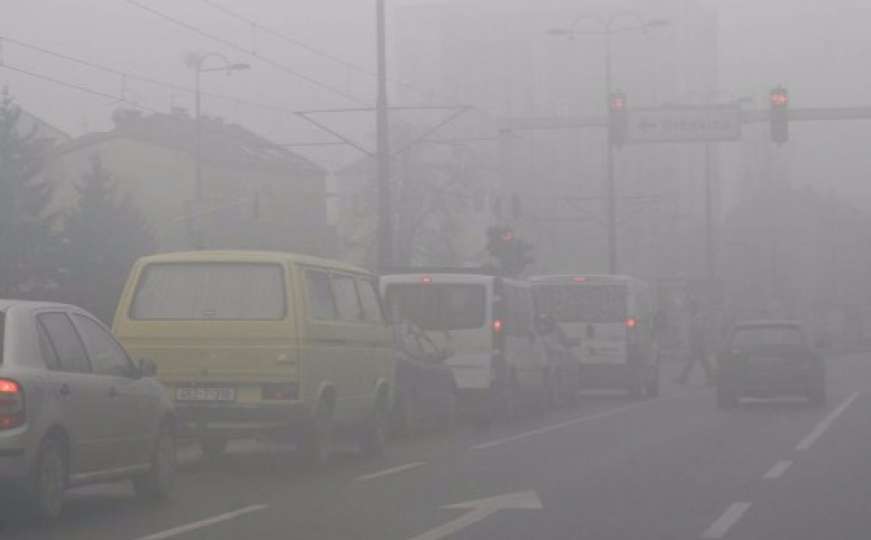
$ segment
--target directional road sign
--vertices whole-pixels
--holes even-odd
[[[738,107],[726,106],[718,107],[675,107],[629,110],[628,143],[696,142],[727,141],[740,139],[742,123],[741,112]]]

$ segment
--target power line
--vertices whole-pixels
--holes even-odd
[[[331,61],[356,72],[373,78],[377,77],[377,73],[370,69],[327,52],[304,42],[287,34],[261,24],[255,20],[230,9],[214,0],[200,0],[206,5],[232,18],[251,26],[254,30],[258,30],[315,55]],[[417,88],[405,81],[388,78],[389,81],[423,96],[428,94]]]
[[[92,88],[59,79],[46,75],[38,73],[4,63],[1,63],[0,68],[8,70],[34,78],[92,95],[99,97],[106,98],[118,102],[122,102],[139,109],[150,112],[160,114],[157,110],[137,103],[130,100],[123,96],[112,95]]]
[[[349,101],[362,105],[367,103],[355,96],[331,85],[299,72],[286,65],[259,54],[255,51],[247,49],[232,41],[222,37],[205,31],[198,27],[146,5],[137,0],[124,0],[129,4],[175,25],[241,53],[255,58],[269,65],[294,77],[305,81],[314,86],[328,91]]]
[[[158,79],[130,72],[124,71],[77,57],[72,56],[13,38],[6,36],[0,36],[0,42],[6,42],[50,56],[124,78],[131,80],[136,80],[157,86],[194,95],[195,90],[189,87]],[[201,91],[202,95],[248,106],[294,114],[295,111],[275,105],[262,103],[248,100],[225,94],[206,91]]]

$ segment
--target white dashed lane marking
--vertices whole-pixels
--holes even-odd
[[[799,443],[796,447],[796,451],[803,451],[809,449],[825,432],[831,425],[854,401],[860,395],[857,391],[847,398],[833,411],[816,425],[812,432]]]
[[[358,477],[355,481],[367,481],[386,476],[395,474],[420,467],[426,464],[425,462],[415,462],[391,468]]]
[[[728,532],[741,518],[747,510],[751,507],[751,503],[747,502],[735,502],[702,534],[702,538],[706,540],[714,540],[723,538]]]
[[[214,525],[223,522],[235,519],[246,514],[266,509],[268,505],[253,505],[222,514],[209,518],[170,529],[143,537],[137,540],[162,540],[180,535],[195,530]]]
[[[778,462],[764,475],[763,479],[776,479],[781,477],[792,464],[794,462],[786,460],[783,460]]]

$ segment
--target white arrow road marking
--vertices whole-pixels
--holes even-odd
[[[527,491],[507,494],[445,506],[444,509],[465,509],[469,511],[458,518],[415,537],[411,540],[440,540],[452,535],[461,530],[485,519],[491,515],[502,510],[539,510],[543,508],[537,493],[533,491]]]

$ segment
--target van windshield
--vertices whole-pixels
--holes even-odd
[[[282,268],[279,264],[217,262],[213,263],[173,263],[151,264],[145,268],[139,281],[130,313],[133,320],[282,320],[286,312],[286,296]]]
[[[387,308],[394,321],[401,320],[411,321],[424,330],[449,331],[480,328],[485,325],[486,311],[486,290],[483,284],[392,284],[387,287],[385,300]]]
[[[569,323],[583,322],[588,323],[623,323],[626,318],[626,285],[617,285],[573,284],[569,285],[540,285],[535,288],[535,301],[538,312],[550,315],[558,322]]]

